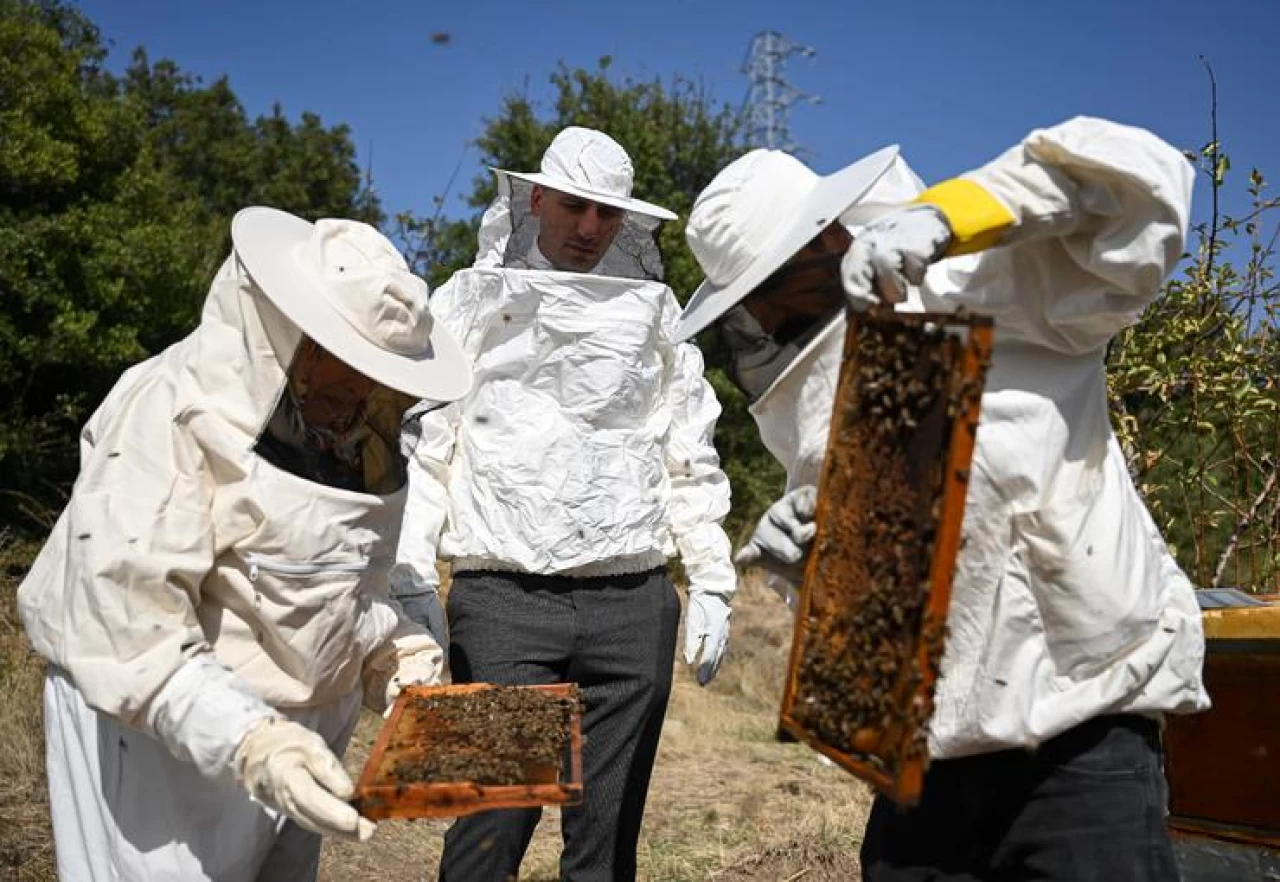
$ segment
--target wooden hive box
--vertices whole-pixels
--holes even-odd
[[[815,537],[800,593],[780,721],[780,734],[801,740],[900,803],[917,803],[927,762],[926,725],[932,711],[933,688],[945,640],[945,626],[981,398],[991,347],[991,320],[963,315],[901,314],[875,310],[850,318],[818,500]]]
[[[502,687],[483,683],[433,687],[408,687],[399,695],[378,736],[358,782],[353,805],[368,819],[453,817],[496,809],[579,803],[582,795],[581,726],[581,700],[576,684]]]
[[[1203,615],[1206,644],[1203,676],[1214,706],[1206,712],[1192,715],[1168,715],[1164,735],[1167,774],[1170,790],[1170,826],[1178,832],[1280,849],[1280,605],[1207,610]]]

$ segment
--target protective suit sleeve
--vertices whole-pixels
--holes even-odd
[[[443,647],[447,645],[442,616],[430,615],[427,611],[439,611],[439,579],[435,564],[437,544],[447,516],[448,498],[445,480],[446,463],[452,452],[455,406],[438,407],[426,402],[410,411],[402,427],[401,446],[407,462],[408,485],[395,562],[388,576],[398,625],[392,635],[366,658],[361,672],[365,706],[378,713],[385,712],[403,686],[412,683],[438,684],[443,667]]]
[[[111,395],[111,417],[95,419],[93,436],[86,439],[82,469],[69,502],[19,590],[19,606],[27,633],[38,652],[65,670],[90,706],[126,724],[147,729],[144,709],[165,683],[191,659],[210,650],[196,615],[201,583],[211,568],[215,553],[210,490],[200,453],[173,410],[173,391],[165,381],[133,374],[126,395]]]
[[[206,777],[234,776],[234,759],[236,751],[249,730],[265,720],[280,719],[281,715],[250,691],[248,687],[210,653],[203,653],[193,657],[174,673],[147,706],[144,726],[178,759],[191,763]]]
[[[1103,120],[1081,117],[1029,134],[1023,142],[985,166],[925,191],[917,199],[941,209],[956,234],[948,254],[965,255],[997,244],[1002,247],[930,266],[921,294],[927,309],[935,298],[996,316],[1002,337],[1045,346],[1073,356],[1097,350],[1131,322],[1155,296],[1182,253],[1189,217],[1194,170],[1180,152],[1147,131]]]
[[[456,405],[450,406],[409,416],[402,431],[402,445],[407,461],[408,486],[395,563],[390,573],[392,594],[401,599],[439,591],[439,578],[435,566],[438,543],[447,518],[449,503],[447,484],[448,463],[452,455],[455,433]]]
[[[730,542],[721,524],[730,507],[730,485],[720,466],[714,438],[721,409],[712,386],[704,376],[703,353],[692,343],[668,343],[666,402],[672,413],[664,451],[671,488],[671,532],[689,580],[689,592],[716,594],[727,602],[737,587]],[[663,329],[668,341],[672,340],[681,305],[668,287]]]
[[[720,595],[727,600],[736,589],[736,574],[731,558],[731,545],[721,525],[730,508],[730,487],[713,443],[715,424],[722,410],[712,388],[705,378],[701,353],[694,344],[685,343],[672,346],[667,396],[672,417],[665,448],[666,464],[671,484],[671,529],[689,581],[690,594],[699,591]],[[678,313],[678,306],[674,306],[673,315]]]
[[[675,344],[670,351],[667,399],[672,414],[664,451],[671,489],[670,514],[672,532],[688,578],[688,603],[686,608],[684,657],[687,664],[695,665],[697,681],[705,686],[714,678],[725,655],[729,638],[732,596],[738,585],[729,540],[720,523],[730,508],[730,488],[713,444],[714,428],[721,409],[710,384],[706,381],[701,353],[692,343]],[[678,305],[668,288],[668,332],[673,334]]]

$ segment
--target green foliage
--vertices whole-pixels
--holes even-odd
[[[313,113],[292,124],[280,110],[250,121],[224,77],[206,88],[169,61],[150,63],[141,49],[119,79],[104,70],[105,49],[99,32],[82,13],[62,3],[0,0],[0,329],[0,515],[6,523],[45,523],[75,474],[79,426],[125,367],[161,350],[194,327],[207,286],[229,247],[229,220],[235,211],[248,204],[270,204],[308,217],[343,216],[382,221],[377,199],[363,189],[347,127],[326,128]]]
[[[703,277],[685,241],[683,222],[702,187],[725,165],[743,152],[737,116],[729,108],[715,105],[701,88],[685,80],[615,81],[608,76],[609,58],[603,58],[595,71],[560,67],[550,78],[555,96],[550,108],[540,108],[525,94],[508,95],[499,114],[489,119],[476,144],[483,166],[535,171],[546,148],[561,129],[575,124],[603,130],[624,146],[635,165],[635,196],[672,209],[682,219],[664,225],[658,238],[668,282],[683,303]],[[762,447],[742,394],[729,382],[724,371],[725,357],[709,334],[701,339],[711,381],[724,408],[716,433],[716,444],[733,487],[734,507],[727,526],[732,536],[739,537],[781,490],[782,470]],[[496,183],[487,171],[474,179],[466,202],[477,212],[468,220],[445,220],[402,215],[397,218],[401,239],[407,243],[412,264],[436,286],[473,261],[480,212],[496,197]]]
[[[1263,174],[1252,170],[1247,186],[1251,207],[1243,218],[1222,217],[1217,212],[1220,191],[1227,182],[1230,163],[1215,139],[1193,155],[1209,185],[1214,214],[1195,230],[1195,251],[1183,274],[1167,283],[1163,296],[1149,308],[1141,323],[1117,337],[1109,354],[1109,392],[1117,432],[1140,490],[1184,568],[1199,587],[1226,585],[1268,591],[1280,588],[1280,479],[1280,426],[1276,380],[1280,363],[1277,335],[1277,285],[1274,278],[1275,211],[1280,200],[1267,197]],[[1243,270],[1225,258],[1243,253]]]

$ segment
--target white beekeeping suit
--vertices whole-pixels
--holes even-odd
[[[303,342],[314,341],[357,372],[399,392],[445,401],[466,392],[470,374],[455,342],[426,315],[426,288],[385,238],[365,224],[328,219],[312,224],[273,209],[253,208],[238,213],[232,227],[235,250],[214,278],[198,329],[157,356],[127,371],[82,433],[82,466],[71,499],[18,593],[22,621],[36,649],[51,662],[45,700],[49,779],[60,878],[67,880],[308,879],[315,874],[320,838],[300,828],[366,838],[372,827],[341,801],[351,789],[338,760],[362,704],[381,707],[404,681],[439,679],[441,650],[389,597],[386,575],[392,560],[406,489],[380,493],[335,488],[291,473],[258,454],[270,417],[288,397],[289,365]]]
[[[704,649],[704,677],[713,674],[727,639],[728,602],[737,584],[721,522],[729,508],[729,488],[711,439],[721,407],[704,377],[700,350],[673,337],[680,308],[670,288],[652,277],[662,271],[652,232],[658,221],[633,210],[611,248],[590,275],[555,271],[537,249],[537,220],[528,216],[529,185],[540,177],[498,173],[499,196],[483,217],[475,267],[458,272],[432,295],[431,311],[475,361],[475,388],[468,397],[410,423],[410,493],[393,582],[407,608],[437,589],[436,559],[449,560],[457,568],[584,576],[650,570],[678,551],[689,580],[690,603],[708,622],[715,644]],[[686,656],[695,662],[699,630],[693,627]]]
[[[544,155],[540,173],[498,172],[499,196],[482,221],[476,265],[453,276],[431,299],[432,315],[457,336],[476,369],[471,394],[410,424],[410,492],[392,585],[409,613],[442,635],[445,619],[436,594],[436,558],[453,564],[448,606],[451,669],[455,679],[510,684],[577,682],[584,703],[583,750],[584,801],[561,814],[564,878],[635,878],[637,838],[668,697],[680,614],[678,594],[664,571],[668,557],[678,552],[688,578],[684,655],[703,684],[713,679],[725,651],[736,576],[721,521],[729,509],[729,487],[711,440],[720,407],[704,377],[700,350],[673,339],[680,308],[662,273],[653,231],[671,212],[631,197],[633,167],[622,146],[601,132],[573,127],[561,131]],[[439,871],[443,882],[515,877],[538,816],[535,809],[470,816],[455,823],[447,833]]]
[[[1080,118],[1037,132],[988,165],[916,196],[918,204],[936,206],[950,225],[952,257],[931,263],[941,239],[923,235],[919,256],[893,252],[889,275],[916,259],[924,279],[897,308],[948,311],[963,307],[996,318],[995,346],[981,409],[948,624],[950,635],[930,726],[930,755],[939,759],[1036,745],[1098,714],[1192,712],[1209,706],[1201,678],[1203,635],[1191,584],[1176,564],[1132,483],[1108,419],[1104,367],[1105,345],[1153,299],[1180,256],[1189,215],[1192,170],[1178,152],[1144,131],[1094,119]],[[685,311],[679,337],[687,337],[714,321],[792,254],[797,246],[761,244],[735,267],[725,242],[750,251],[752,206],[770,202],[776,215],[802,217],[810,231],[857,202],[853,249],[876,247],[876,216],[891,217],[875,193],[875,181],[891,164],[882,153],[846,170],[844,191],[837,176],[822,180],[789,157],[759,150],[733,164],[705,190],[689,221],[689,239],[709,278]],[[843,336],[841,319],[834,320],[751,407],[766,444],[787,468],[789,489],[816,482],[825,449]],[[742,285],[741,266],[754,266],[755,278]],[[797,176],[809,183],[782,187],[777,182]],[[820,191],[838,205],[816,205]],[[888,225],[916,222],[898,213]],[[851,258],[845,257],[846,285],[851,284]]]

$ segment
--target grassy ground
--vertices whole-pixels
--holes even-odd
[[[707,688],[698,687],[680,661],[650,796],[639,853],[640,879],[656,882],[843,882],[857,877],[857,849],[870,800],[866,790],[846,774],[823,763],[806,748],[773,740],[791,615],[768,590],[748,580],[736,602],[730,652],[717,680]],[[45,882],[55,879],[44,779],[39,697],[41,666],[20,636],[13,597],[29,549],[15,547],[0,536],[0,693],[4,698],[0,719],[0,881]],[[326,844],[321,873],[322,882],[434,880],[445,823],[384,821],[372,842],[359,846],[336,842]],[[548,811],[535,837],[520,877],[527,882],[555,881],[559,851],[558,817]],[[366,714],[347,757],[348,769],[357,774],[377,731],[378,719]]]
[[[0,879],[16,882],[43,882],[55,879],[52,844],[49,834],[48,807],[44,776],[42,724],[40,714],[40,695],[43,667],[19,634],[15,596],[19,575],[34,549],[16,547],[0,530],[0,696],[4,697],[0,709]]]

